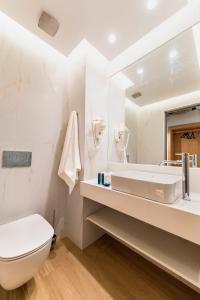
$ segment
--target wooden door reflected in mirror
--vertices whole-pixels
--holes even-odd
[[[168,148],[167,146],[168,158],[170,160],[175,160],[179,159],[178,155],[177,154],[184,152],[197,155],[197,166],[200,167],[200,123],[192,123],[194,124],[189,124],[174,126],[168,127],[168,138],[167,136],[168,143],[167,141]]]

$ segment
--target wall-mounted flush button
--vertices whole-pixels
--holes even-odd
[[[22,151],[3,151],[2,160],[2,167],[12,168],[13,167],[27,167],[31,166],[32,156],[32,152]]]

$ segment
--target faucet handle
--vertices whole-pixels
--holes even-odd
[[[190,154],[192,165],[192,167],[196,167],[197,169],[198,165],[198,155],[196,154],[192,154],[191,156]]]
[[[182,153],[175,153],[176,156],[182,156]]]
[[[197,167],[198,163],[197,158],[197,154],[182,153],[176,153],[175,155],[183,157],[182,158],[183,160],[184,154],[188,156],[189,160],[189,163],[192,163],[192,167]]]
[[[189,154],[187,155],[191,158],[193,158],[197,157],[197,154],[193,154],[187,153],[185,154]],[[177,153],[174,155],[179,156],[181,156],[185,153]]]
[[[184,154],[185,153],[177,153],[174,155],[179,156],[181,157],[181,160],[183,160]],[[188,155],[189,155],[189,154],[188,153]]]
[[[185,152],[181,153],[177,153],[174,155],[183,157],[183,155],[187,155],[188,157],[192,157],[195,155],[191,154],[187,153],[189,152]]]

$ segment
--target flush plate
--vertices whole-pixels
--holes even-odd
[[[22,151],[3,151],[2,160],[2,167],[12,168],[15,167],[27,167],[31,166],[32,156],[32,152]]]

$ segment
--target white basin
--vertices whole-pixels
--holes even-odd
[[[112,189],[126,193],[149,199],[155,201],[165,203],[167,204],[175,202],[181,196],[182,192],[182,177],[178,176],[166,174],[155,173],[136,171],[124,171],[122,172],[118,172],[112,175],[111,178]]]

